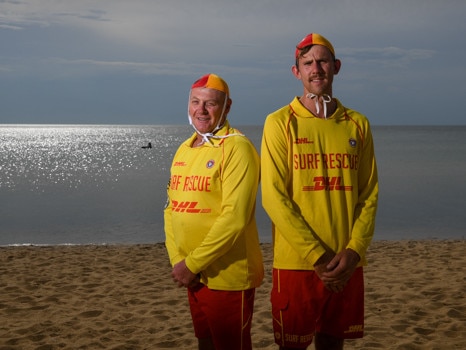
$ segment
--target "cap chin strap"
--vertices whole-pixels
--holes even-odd
[[[319,97],[321,97],[322,102],[323,106],[323,111],[325,119],[327,119],[327,104],[331,102],[332,101],[332,97],[330,95],[326,94],[319,96],[312,93],[308,93],[306,96],[306,97],[311,99],[315,99],[315,103],[317,115],[320,112]]]
[[[198,134],[202,137],[204,143],[208,142],[212,143],[210,139],[212,138],[217,139],[222,139],[227,138],[233,136],[244,136],[243,134],[237,133],[230,134],[226,135],[215,135],[214,133],[223,127],[224,123],[226,119],[222,121],[225,112],[228,99],[228,97],[225,93],[225,98],[222,110],[221,116],[218,123],[214,129],[210,132],[205,133],[201,133],[195,126],[189,113],[189,102],[190,98],[189,96],[188,105],[188,115],[189,123],[193,128],[196,132]]]

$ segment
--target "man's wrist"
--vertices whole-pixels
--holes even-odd
[[[351,253],[352,259],[356,260],[358,263],[361,259],[361,258],[359,254],[354,250],[350,248],[347,248],[347,251]]]

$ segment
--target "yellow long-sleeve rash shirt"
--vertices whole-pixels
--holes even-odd
[[[255,218],[255,206],[260,174],[260,160],[253,144],[245,137],[241,135],[220,139],[214,139],[200,147],[191,148],[196,135],[194,135],[182,144],[177,151],[172,162],[167,206],[164,211],[166,244],[172,266],[185,258],[187,267],[194,273],[200,273],[202,282],[211,289],[224,290],[243,290],[259,286],[263,278],[263,268],[262,257]],[[220,136],[240,133],[227,124],[215,134]]]
[[[347,109],[337,100],[337,108],[334,114],[325,119],[315,118],[296,97],[290,104],[269,115],[265,122],[261,147],[262,203],[273,223],[274,267],[284,269],[310,270],[327,248],[337,253],[346,248],[352,249],[360,255],[361,259],[360,265],[365,264],[365,253],[373,237],[378,197],[378,180],[373,141],[369,123],[365,117],[355,111]]]

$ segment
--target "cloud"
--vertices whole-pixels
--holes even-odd
[[[17,30],[21,30],[24,28],[22,27],[17,25],[5,24],[0,24],[0,30],[2,29]]]
[[[53,16],[55,18],[60,18],[60,21],[56,21],[58,22],[62,22],[63,20],[66,22],[68,18],[82,19],[87,21],[88,20],[102,22],[106,22],[111,20],[107,18],[106,17],[106,11],[93,9],[88,9],[90,10],[87,10],[83,13],[54,13]]]
[[[14,117],[19,107],[11,101],[31,101],[21,105],[24,114],[38,114],[38,109],[33,107],[38,95],[37,86],[49,86],[43,93],[63,101],[78,99],[83,114],[95,114],[95,93],[90,93],[95,86],[99,86],[99,99],[103,101],[127,100],[127,105],[153,105],[153,96],[144,101],[145,95],[139,91],[137,102],[130,100],[128,92],[113,89],[115,85],[135,91],[145,88],[162,89],[157,96],[167,95],[157,104],[168,111],[159,111],[164,116],[173,113],[178,87],[207,72],[214,72],[224,76],[230,82],[236,98],[235,111],[247,118],[251,115],[263,115],[273,106],[287,103],[291,95],[301,93],[301,85],[290,74],[295,44],[310,31],[319,32],[331,40],[344,65],[336,80],[336,90],[343,98],[362,104],[365,110],[371,102],[375,112],[391,115],[391,104],[384,105],[386,96],[396,102],[435,94],[440,99],[446,99],[453,95],[463,108],[466,50],[462,44],[466,26],[466,1],[450,0],[446,3],[433,0],[328,0],[324,1],[242,0],[229,1],[221,0],[78,0],[0,0],[0,30],[2,49],[0,56],[0,84],[9,97],[0,96],[1,107]],[[41,102],[45,114],[61,112],[54,106]],[[426,102],[424,115],[435,113],[434,108]],[[100,107],[111,110],[111,104]],[[445,113],[450,118],[458,113]],[[432,86],[434,81],[442,87]]]
[[[233,67],[225,65],[220,65],[202,64],[182,62],[148,62],[114,61],[108,61],[88,59],[78,59],[72,60],[60,58],[54,58],[47,60],[47,64],[55,67],[59,66],[76,67],[74,73],[79,76],[84,70],[89,74],[102,74],[118,72],[140,75],[180,76],[190,76],[198,74],[203,74],[207,71],[219,71],[240,74],[257,74],[257,70],[249,67]],[[69,73],[73,72],[73,68],[63,70]]]
[[[339,50],[339,54],[347,61],[355,65],[367,65],[365,64],[376,65],[385,68],[407,68],[414,62],[421,60],[429,60],[433,58],[435,54],[435,50],[419,49],[414,48],[412,49],[405,49],[397,47],[386,47],[382,48],[345,48]]]

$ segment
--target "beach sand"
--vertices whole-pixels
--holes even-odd
[[[0,350],[13,349],[41,350],[70,349],[196,349],[197,342],[193,334],[185,290],[176,288],[171,279],[167,255],[163,244],[147,245],[47,246],[0,247]],[[466,302],[465,293],[466,241],[421,240],[417,241],[374,241],[368,252],[369,265],[365,268],[366,284],[366,321],[364,338],[346,342],[345,349],[466,349]],[[256,304],[252,333],[254,349],[278,349],[273,343],[269,297],[271,282],[270,274],[272,259],[271,244],[262,244],[266,271],[264,283],[256,292]]]

